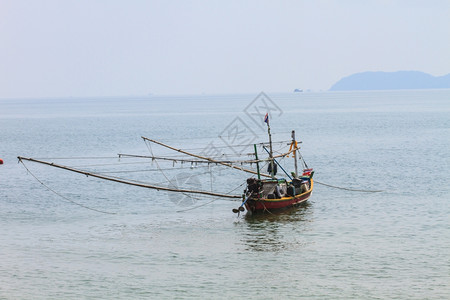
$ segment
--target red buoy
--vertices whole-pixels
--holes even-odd
[[[0,161],[0,165],[3,164],[3,160],[1,158]]]

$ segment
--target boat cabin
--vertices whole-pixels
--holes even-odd
[[[311,181],[310,177],[303,176],[305,177],[295,178],[291,181],[288,181],[284,179],[271,179],[263,180],[252,178],[247,179],[247,191],[251,193],[251,198],[264,199],[280,199],[284,197],[293,197],[297,195],[301,194],[309,190],[310,188]]]

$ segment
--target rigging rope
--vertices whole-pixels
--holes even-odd
[[[205,150],[205,146],[201,146],[203,147],[184,148],[182,149],[186,151],[201,150]],[[252,147],[255,143],[250,143],[252,144],[238,144],[232,146],[234,147],[241,147],[245,146]],[[214,148],[219,149],[226,149],[231,147],[228,145],[218,146],[214,145]],[[285,141],[278,141],[272,143],[274,144],[285,144],[291,141],[287,140],[283,140]],[[268,142],[262,142],[260,143],[256,143],[257,144],[256,145],[260,146],[268,144]],[[182,138],[180,139],[176,139],[177,142],[179,142],[179,140],[183,140]],[[255,137],[253,136],[248,136],[251,137]],[[169,140],[169,142],[171,141],[173,140]],[[226,138],[228,137],[223,137]]]
[[[42,185],[47,189],[63,199],[71,203],[86,209],[105,214],[115,214],[117,213],[105,211],[86,206],[86,205],[81,204],[70,199],[57,192],[48,186],[35,176],[28,168],[23,161],[24,160],[19,159],[19,161],[25,168],[29,174],[33,177]]]
[[[168,191],[184,193],[202,194],[220,197],[235,198],[242,198],[238,195],[229,195],[214,193],[206,191],[191,190],[181,189],[175,189],[168,187],[151,185],[146,183],[139,183],[138,181],[129,179],[125,179],[118,177],[101,175],[93,172],[87,172],[83,170],[79,169],[72,168],[50,162],[42,161],[31,158],[19,157],[17,158],[20,160],[26,160],[43,164],[51,166],[57,168],[63,169],[77,173],[105,180],[136,186],[152,189]]]
[[[193,210],[207,205],[221,199],[214,199],[206,203],[193,207],[187,209],[175,211],[178,212],[184,212]],[[233,192],[237,189],[243,186],[243,185],[247,183],[245,182],[235,188],[231,190],[227,193],[225,194],[229,194]],[[236,201],[238,200],[234,200],[232,201]]]
[[[151,169],[131,170],[113,171],[109,171],[95,172],[98,174],[109,174],[128,173],[148,172],[160,172],[160,170],[171,171],[174,170],[180,170],[197,169],[201,169],[208,168],[208,166],[197,166],[192,168],[188,167],[182,167],[174,168],[176,167],[168,168],[162,168],[159,170],[157,169]]]
[[[328,184],[320,182],[316,180],[313,182],[329,187],[343,190],[352,191],[361,192],[372,193],[383,192],[383,190],[370,190],[354,189],[341,187]]]
[[[123,157],[136,158],[143,158],[155,160],[164,160],[176,162],[200,163],[215,164],[223,163],[232,164],[244,164],[242,163],[250,164],[267,161],[271,160],[269,159],[261,159],[255,160],[257,159],[247,160],[217,160],[214,162],[207,160],[204,159],[200,160],[196,160],[180,158],[172,158],[166,157],[152,156],[154,155],[148,156],[143,155],[123,154],[119,154],[119,158]],[[284,156],[284,152],[278,156],[279,157]]]
[[[168,183],[172,186],[177,187],[165,174],[162,169],[161,169],[157,160],[155,160],[156,165],[158,169],[161,173],[166,179]],[[148,149],[152,156],[153,156],[153,152],[150,144],[145,141],[145,143]],[[183,192],[182,193],[182,194],[191,199],[195,199],[197,200],[200,198],[197,198],[191,195],[187,194]]]
[[[113,157],[37,157],[34,159],[49,160],[67,160],[78,159],[76,160],[83,159],[107,159],[118,158],[115,156]]]

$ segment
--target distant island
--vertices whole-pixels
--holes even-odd
[[[367,72],[357,73],[341,79],[330,88],[330,91],[362,90],[385,90],[408,89],[450,89],[450,74],[442,76],[435,76],[419,71],[399,71],[397,72]]]

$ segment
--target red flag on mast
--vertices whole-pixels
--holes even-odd
[[[268,124],[269,124],[269,116],[267,112],[264,118],[264,122]]]

